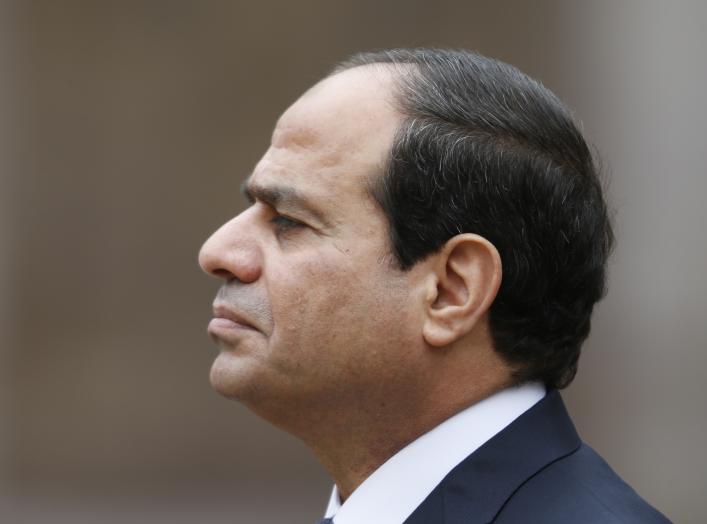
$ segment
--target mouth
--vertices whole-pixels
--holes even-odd
[[[249,320],[242,314],[222,304],[215,303],[213,307],[213,317],[208,325],[207,331],[212,337],[223,338],[229,338],[233,335],[245,330],[254,331],[258,331]]]

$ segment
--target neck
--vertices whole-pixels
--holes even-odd
[[[320,433],[316,439],[304,439],[335,482],[342,502],[346,500],[361,483],[385,462],[408,444],[440,424],[455,414],[498,391],[501,387],[480,389],[455,403],[450,403],[449,398],[444,399],[443,403],[435,402],[439,397],[450,396],[449,388],[436,394],[431,394],[409,409],[402,406],[384,411],[380,410],[373,418],[368,411],[360,413],[358,418],[344,420],[339,416],[339,422],[329,429],[326,435]]]
[[[325,394],[321,392],[285,402],[282,397],[275,397],[248,404],[251,409],[273,424],[298,437],[309,447],[334,480],[343,502],[369,476],[385,462],[408,444],[459,412],[508,386],[510,379],[510,371],[507,365],[491,347],[479,348],[462,347],[424,353],[427,358],[416,365],[398,369],[403,372],[386,380],[377,380],[365,386],[339,383]]]

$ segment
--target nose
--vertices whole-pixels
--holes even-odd
[[[206,273],[229,281],[235,279],[244,283],[252,283],[260,277],[262,266],[262,256],[253,233],[254,227],[248,227],[247,212],[244,212],[223,225],[208,238],[201,248],[198,257],[199,265]]]

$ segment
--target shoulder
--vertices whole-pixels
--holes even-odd
[[[569,524],[669,524],[668,520],[645,501],[613,471],[605,461],[579,438],[558,392],[553,391],[475,451],[453,469],[408,518],[405,524]]]
[[[611,469],[609,465],[589,446],[582,444],[577,451],[549,464],[523,483],[506,502],[493,521],[498,524],[524,523],[563,524],[570,522],[577,524],[601,523],[614,524],[667,524],[669,520],[645,501]]]

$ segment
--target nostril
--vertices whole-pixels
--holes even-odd
[[[212,270],[211,272],[214,276],[228,280],[232,279],[234,276],[232,273],[225,269],[220,268],[218,269]]]

